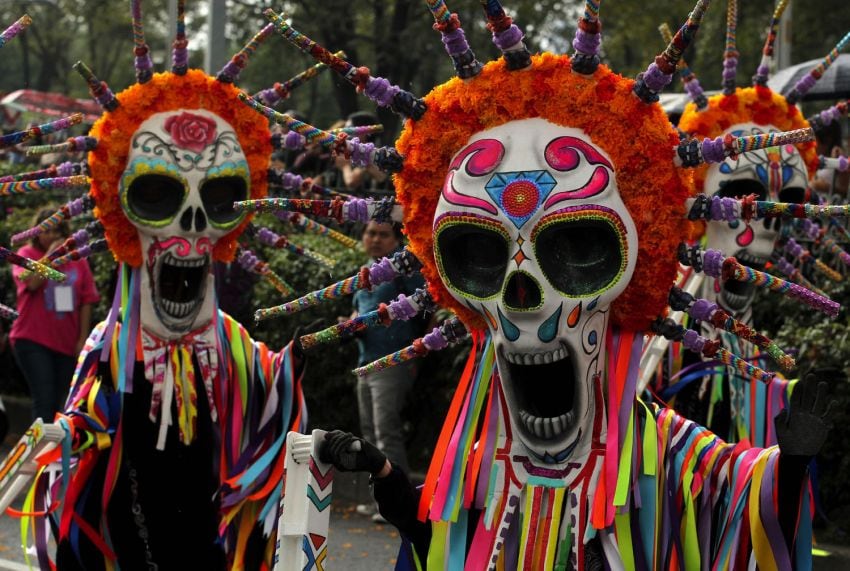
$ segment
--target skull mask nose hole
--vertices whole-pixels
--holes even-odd
[[[530,311],[539,308],[543,302],[543,294],[537,281],[528,273],[521,271],[515,271],[509,276],[503,297],[506,308],[513,311]]]
[[[195,212],[195,228],[196,232],[203,232],[206,228],[207,224],[207,220],[205,215],[202,209],[198,208]]]
[[[181,216],[179,221],[181,229],[186,232],[190,232],[192,230],[193,212],[192,206],[185,210]]]

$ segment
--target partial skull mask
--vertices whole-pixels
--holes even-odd
[[[217,115],[204,110],[178,111],[154,114],[142,123],[133,135],[127,166],[122,176],[119,191],[123,212],[139,232],[145,267],[142,280],[142,324],[163,339],[176,338],[209,322],[213,316],[214,306],[213,281],[210,275],[213,248],[217,240],[238,226],[246,214],[233,210],[232,202],[248,198],[250,179],[248,163],[232,127]]]
[[[495,343],[498,367],[510,411],[514,433],[537,458],[549,463],[561,462],[587,451],[594,414],[593,380],[602,368],[604,341],[611,302],[626,289],[635,267],[638,239],[634,223],[619,194],[611,159],[582,131],[535,118],[515,121],[477,133],[452,160],[434,218],[435,255],[442,280],[455,298],[485,318]]]
[[[805,200],[807,184],[807,171],[803,158],[792,144],[767,150],[747,153],[709,167],[705,182],[705,194],[739,198],[752,194],[763,200],[800,203]],[[718,249],[728,255],[735,256],[742,263],[758,270],[763,270],[773,251],[782,226],[781,218],[768,219],[748,223],[743,221],[723,222],[712,222],[706,227],[707,247]],[[722,285],[715,279],[707,296],[715,299],[725,309],[736,315],[741,315],[749,309],[755,294],[754,285],[729,280]],[[751,135],[775,131],[780,129],[745,123],[732,126],[724,134],[730,133],[734,136]]]

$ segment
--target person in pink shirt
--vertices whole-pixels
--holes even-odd
[[[92,304],[100,300],[87,260],[71,261],[59,268],[68,278],[62,283],[48,281],[34,273],[22,279],[23,268],[15,266],[13,270],[17,293],[17,310],[20,316],[14,321],[10,334],[14,356],[31,391],[33,419],[40,418],[49,422],[63,406],[69,389],[76,360],[91,329]],[[71,232],[66,221],[56,228],[42,233],[18,250],[19,255],[38,260],[59,246]],[[40,210],[34,220],[35,224],[51,215],[57,208],[47,207]]]

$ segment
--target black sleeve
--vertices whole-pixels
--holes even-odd
[[[812,458],[808,456],[800,456],[784,454],[780,454],[778,470],[778,496],[779,519],[781,529],[790,553],[794,553],[794,544],[803,487],[808,466]],[[804,511],[808,509],[807,505],[803,507]],[[805,517],[809,517],[807,511]]]
[[[414,546],[420,561],[426,560],[431,538],[431,524],[417,519],[417,514],[421,491],[412,485],[403,471],[393,464],[391,473],[383,478],[372,478],[372,492],[381,514],[385,518],[399,530]]]

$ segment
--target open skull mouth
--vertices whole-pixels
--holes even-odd
[[[721,297],[724,306],[734,311],[739,312],[745,309],[751,304],[755,294],[755,285],[753,284],[730,280],[726,280],[721,287]],[[742,264],[758,271],[763,271],[768,258],[752,254],[746,250],[740,250],[735,253],[734,257]]]
[[[171,330],[188,330],[194,321],[203,303],[209,271],[210,261],[208,255],[194,258],[178,258],[167,252],[157,260],[154,271],[154,307],[161,321]]]
[[[500,348],[499,355],[503,386],[516,412],[515,428],[529,441],[538,443],[550,451],[551,456],[556,457],[563,450],[565,442],[572,434],[577,422],[580,397],[574,366],[567,347],[563,342],[554,350],[531,353],[512,353]]]

